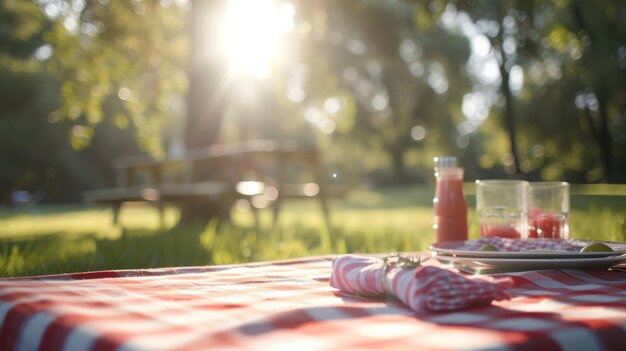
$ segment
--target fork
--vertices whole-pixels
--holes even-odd
[[[405,257],[404,256],[401,262],[401,267],[404,269],[409,269],[416,268],[420,266],[422,261],[421,256],[414,254],[410,254]]]

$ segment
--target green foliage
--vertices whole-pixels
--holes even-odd
[[[626,78],[625,64],[619,53],[626,34],[623,15],[626,5],[624,1],[591,2],[572,0],[568,1],[513,1],[489,2],[451,1],[449,3],[468,13],[491,43],[492,47],[498,54],[500,66],[510,73],[514,65],[523,70],[524,82],[522,90],[513,93],[513,98],[505,103],[512,105],[516,130],[509,130],[508,142],[514,136],[518,144],[517,155],[522,171],[528,178],[553,180],[566,179],[575,182],[617,181],[624,178],[621,153],[624,145],[623,95]],[[512,156],[503,154],[503,149],[491,146],[479,149],[481,159],[499,159],[506,167]],[[496,129],[486,122],[478,132],[488,139],[498,139],[499,129],[510,129],[503,123]],[[508,113],[496,106],[491,110],[503,114]],[[503,81],[500,87],[502,91],[508,81]],[[505,147],[506,152],[511,152],[510,147]]]
[[[50,113],[58,101],[58,86],[55,80],[43,69],[38,61],[34,59],[16,61],[11,58],[0,59],[0,74],[3,78],[0,82],[0,202],[9,202],[11,191],[19,189],[34,192],[42,201],[53,202],[80,201],[80,191],[112,183],[113,175],[110,166],[113,158],[136,151],[132,134],[133,128],[120,132],[105,124],[94,127],[73,126],[66,122],[50,123]],[[73,153],[68,142],[68,136],[73,133],[94,133],[94,129],[98,131],[91,141],[93,147],[78,153]]]
[[[464,94],[471,88],[463,67],[469,54],[469,45],[466,38],[436,26],[423,30],[413,28],[413,15],[420,10],[411,2],[400,1],[392,4],[373,1],[369,2],[335,1],[317,5],[298,3],[298,22],[312,24],[311,31],[299,38],[301,55],[296,60],[307,69],[309,78],[305,83],[307,97],[301,105],[307,120],[321,131],[320,143],[328,152],[329,162],[352,172],[374,174],[374,178],[381,178],[391,182],[424,179],[417,174],[431,169],[432,157],[439,153],[459,152],[456,142],[456,133],[450,132],[460,120],[460,102]],[[327,105],[334,101],[339,101],[339,112],[334,112]],[[316,60],[310,60],[310,53],[315,53]],[[337,148],[343,151],[340,155],[333,153]],[[324,21],[319,21],[320,13],[324,13]]]
[[[416,5],[423,13],[416,14],[416,27],[426,29],[436,25],[454,28],[450,18],[457,16],[457,21],[463,21],[463,15],[468,15],[472,22],[461,25],[466,29],[473,27],[470,39],[482,38],[488,40],[491,58],[499,64],[500,76],[499,82],[485,83],[470,65],[468,72],[478,78],[473,91],[497,93],[487,121],[471,134],[471,141],[466,156],[478,160],[483,168],[492,168],[491,176],[499,174],[495,170],[502,167],[509,173],[519,171],[534,179],[562,179],[591,182],[621,179],[623,173],[618,165],[623,163],[619,150],[623,149],[623,106],[622,98],[625,74],[620,46],[626,36],[623,13],[626,2],[546,1],[449,1],[417,0]],[[523,88],[511,88],[512,76],[523,71]],[[506,132],[504,145],[500,142],[502,131]],[[486,176],[485,170],[476,170]],[[607,61],[608,57],[618,58]]]
[[[105,117],[103,109],[109,98],[117,111],[114,121],[116,125],[125,125],[121,122],[124,118],[133,124],[140,147],[156,156],[162,155],[161,134],[169,113],[171,99],[185,93],[186,83],[184,64],[187,57],[187,41],[184,22],[184,9],[174,5],[164,6],[158,1],[133,2],[129,1],[114,1],[108,2],[90,1],[77,13],[71,11],[56,18],[52,30],[45,34],[46,41],[54,47],[54,54],[49,64],[61,82],[60,99],[61,105],[54,115],[55,120],[69,120],[77,126],[70,135],[72,148],[80,150],[89,146],[94,134],[93,127],[101,123]]]
[[[11,191],[16,189],[41,190],[49,188],[51,176],[61,148],[55,144],[55,138],[65,139],[63,127],[50,128],[46,119],[50,108],[55,105],[57,99],[54,82],[50,78],[41,68],[40,62],[33,57],[33,53],[44,45],[42,34],[49,24],[45,19],[38,5],[31,1],[7,0],[0,3],[0,189],[0,202],[8,201]],[[49,177],[45,177],[47,169]]]
[[[33,2],[18,0],[5,0],[0,5],[0,55],[3,56],[9,55],[15,57],[24,58],[31,55],[33,51],[38,45],[37,41],[32,39],[37,39],[45,24],[43,15],[38,5]]]
[[[32,191],[38,199],[49,202],[79,201],[81,190],[101,186],[112,179],[110,164],[113,157],[138,151],[133,147],[134,141],[127,136],[135,129],[112,133],[105,123],[97,126],[75,126],[50,114],[54,109],[59,107],[59,84],[46,69],[45,61],[50,49],[42,37],[51,29],[51,20],[43,14],[39,5],[30,1],[2,1],[0,5],[0,81],[0,202],[9,204],[11,191],[19,189]],[[70,134],[84,137],[71,139],[73,143],[91,143],[94,147],[81,153],[73,153],[68,142]],[[91,139],[86,140],[90,135],[97,135]]]

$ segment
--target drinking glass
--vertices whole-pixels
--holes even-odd
[[[527,217],[527,199],[529,182],[518,180],[476,180],[476,192],[477,210],[479,217],[480,233],[481,237],[490,237],[494,236],[510,238],[526,238],[528,232],[527,229],[528,222]]]
[[[568,219],[570,203],[569,190],[569,183],[565,182],[530,182],[529,187],[528,210],[528,238],[535,238],[564,239],[569,239],[569,230]]]

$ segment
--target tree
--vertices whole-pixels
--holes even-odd
[[[81,153],[73,153],[67,136],[81,132],[82,126],[58,120],[50,113],[59,106],[59,82],[48,72],[46,63],[54,49],[43,39],[54,23],[51,19],[43,13],[41,7],[34,2],[15,0],[0,3],[0,77],[0,162],[0,200],[9,202],[9,193],[18,189],[34,192],[42,201],[53,202],[79,201],[82,190],[105,186],[113,179],[110,161],[115,157],[137,151],[133,146],[132,127],[114,132],[106,125],[97,125],[98,135],[92,140],[92,146]],[[105,111],[112,108],[110,101],[105,101],[102,107]]]
[[[604,170],[604,181],[614,182],[618,180],[617,169],[614,165],[616,161],[613,155],[622,153],[615,146],[624,146],[624,136],[626,129],[623,122],[626,110],[626,50],[623,45],[626,34],[626,29],[623,24],[625,20],[626,1],[608,1],[596,2],[593,7],[587,2],[575,0],[571,2],[567,9],[571,11],[573,23],[568,30],[567,36],[575,38],[581,43],[582,50],[579,62],[575,61],[571,64],[577,66],[583,74],[583,84],[575,99],[575,103],[587,120],[589,131],[599,147]],[[563,51],[563,44],[556,42],[553,49]]]
[[[45,168],[55,161],[49,160],[56,148],[51,135],[59,129],[47,134],[45,129],[46,105],[54,95],[45,90],[50,87],[50,82],[43,73],[38,62],[31,54],[44,44],[41,36],[47,24],[36,4],[17,0],[9,0],[0,3],[0,61],[0,122],[0,199],[8,202],[10,193],[16,189],[33,190],[38,182],[44,183]]]
[[[444,148],[451,152],[458,153],[456,125],[462,121],[460,102],[469,85],[468,77],[463,68],[469,52],[468,41],[463,37],[432,26],[430,31],[419,30],[414,24],[415,7],[412,2],[406,1],[390,4],[374,2],[330,1],[298,4],[298,21],[313,25],[309,34],[300,40],[301,57],[298,62],[305,68],[307,79],[305,83],[306,98],[301,103],[307,120],[321,131],[330,144],[329,149],[341,149],[342,153],[329,152],[329,158],[341,158],[344,167],[369,172],[383,168],[390,169],[386,177],[393,182],[420,179],[406,171],[407,166],[426,165],[427,169],[432,169],[432,157]]]
[[[540,2],[517,4],[532,21],[523,30],[531,40],[527,42],[528,48],[518,46],[517,52],[524,52],[519,63],[526,73],[523,90],[518,94],[517,100],[521,108],[517,111],[525,122],[520,128],[527,152],[521,158],[527,165],[526,172],[541,168],[541,178],[556,179],[570,178],[585,182],[604,180],[616,182],[614,171],[614,141],[621,135],[619,126],[620,112],[623,108],[623,88],[626,77],[624,69],[619,67],[619,44],[626,33],[620,25],[619,8],[625,9],[625,2],[590,3],[575,1],[563,2]]]
[[[171,100],[186,91],[187,83],[184,69],[188,45],[183,15],[187,10],[183,2],[172,3],[157,1],[115,1],[61,2],[39,0],[40,5],[50,13],[54,23],[52,28],[44,37],[54,50],[50,65],[61,82],[60,107],[55,114],[56,119],[70,121],[79,127],[72,130],[71,143],[76,150],[83,149],[89,145],[94,133],[94,127],[108,118],[115,124],[122,127],[133,124],[139,145],[144,150],[158,157],[164,155],[161,140],[162,127],[167,121]],[[105,117],[103,105],[109,98],[115,99],[115,113]]]
[[[513,1],[481,2],[476,3],[468,1],[449,2],[453,9],[468,14],[472,20],[476,31],[474,37],[478,36],[488,39],[492,57],[498,63],[499,80],[498,88],[503,101],[501,115],[502,124],[508,135],[510,159],[508,166],[508,173],[523,173],[521,166],[518,141],[518,122],[520,118],[516,118],[515,99],[511,86],[511,73],[514,68],[519,68],[524,61],[537,55],[536,34],[533,30],[533,20],[537,5],[532,1]]]
[[[596,181],[602,178],[614,182],[615,146],[613,140],[619,140],[623,108],[624,65],[620,66],[620,46],[626,34],[622,25],[625,2],[543,1],[461,1],[420,1],[432,21],[442,21],[446,14],[455,13],[468,14],[478,35],[489,40],[490,55],[498,61],[500,77],[498,81],[499,97],[491,107],[491,114],[501,109],[502,126],[507,131],[510,157],[504,157],[509,173],[521,172],[531,176],[552,179],[560,179],[586,172],[581,180]],[[490,127],[494,122],[490,120],[479,129],[479,133],[492,133],[485,140],[488,146],[481,151],[483,155],[496,154],[500,149],[496,129]],[[579,114],[583,120],[571,123]],[[478,85],[489,86],[478,79]],[[567,149],[581,152],[568,153]]]

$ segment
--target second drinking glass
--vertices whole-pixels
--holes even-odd
[[[529,238],[563,239],[569,239],[568,215],[569,213],[569,183],[565,182],[530,182],[529,187],[528,210],[528,224],[529,222],[528,235]]]

